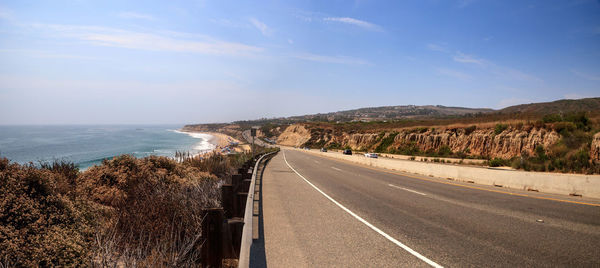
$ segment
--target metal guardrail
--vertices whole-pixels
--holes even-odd
[[[249,267],[250,261],[250,250],[253,240],[252,235],[254,226],[253,225],[253,218],[254,196],[255,190],[256,178],[258,171],[258,167],[264,158],[278,152],[272,152],[263,155],[257,160],[254,167],[251,181],[246,202],[244,217],[244,223],[241,241],[240,255],[239,256],[238,267],[243,268]]]
[[[250,247],[252,246],[254,194],[258,169],[261,162],[267,157],[278,152],[272,152],[260,156],[257,160],[253,159],[244,163],[242,167],[238,170],[238,174],[232,175],[231,184],[223,184],[221,187],[222,203],[222,207],[204,209],[205,215],[202,225],[202,235],[204,238],[201,249],[201,253],[202,267],[222,267],[224,259],[238,259],[239,267],[248,267],[250,258]],[[250,165],[254,164],[253,169]]]

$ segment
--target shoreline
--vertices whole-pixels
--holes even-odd
[[[222,150],[227,150],[228,147],[230,152],[243,152],[247,150],[242,142],[228,135],[222,133],[214,132],[209,132],[189,131],[179,130],[180,132],[187,133],[192,133],[205,134],[211,136],[207,141],[216,147],[211,150],[207,150],[206,152],[202,152],[194,155],[195,156],[199,156],[215,152],[216,153],[220,153],[222,154],[227,153]],[[232,143],[237,143],[237,146],[232,146],[231,147]]]

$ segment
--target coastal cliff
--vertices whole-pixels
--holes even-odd
[[[338,130],[312,127],[308,125],[294,124],[286,128],[277,139],[279,144],[290,146],[302,146],[343,148],[348,147],[355,150],[390,152],[416,151],[427,152],[447,150],[451,153],[461,153],[468,156],[491,158],[503,158],[507,159],[524,155],[532,156],[536,154],[536,148],[540,147],[547,151],[560,141],[561,136],[555,130],[542,128],[505,126],[499,129],[491,127],[478,129],[474,127],[458,128],[424,128],[402,129],[391,131],[385,131],[377,133],[350,133]],[[596,134],[590,152],[592,159],[599,159],[600,149],[600,135]]]

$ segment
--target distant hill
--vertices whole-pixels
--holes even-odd
[[[237,127],[244,129],[254,126],[265,126],[266,128],[297,123],[308,123],[312,122],[321,123],[352,122],[378,122],[382,124],[381,128],[455,124],[467,124],[513,120],[529,120],[533,121],[541,119],[545,115],[550,114],[578,112],[584,111],[588,113],[590,117],[600,120],[600,98],[587,98],[575,100],[559,100],[551,102],[523,104],[508,107],[498,110],[483,108],[450,107],[438,105],[428,105],[420,106],[414,105],[371,107],[327,113],[277,118],[267,118],[245,121],[238,121],[222,124],[201,124],[187,125],[184,129],[199,131],[214,131],[226,129],[230,130]],[[359,125],[353,125],[356,129]]]
[[[560,113],[579,112],[583,111],[596,113],[600,112],[600,98],[587,98],[583,99],[573,100],[567,99],[554,101],[552,102],[536,103],[524,104],[507,107],[498,111],[500,113],[514,113],[533,114],[540,115],[556,113]]]
[[[245,125],[250,124],[262,125],[270,123],[273,124],[285,124],[303,122],[344,122],[361,121],[365,122],[407,119],[425,119],[438,118],[459,117],[467,115],[478,115],[495,112],[493,109],[485,108],[476,108],[450,107],[439,105],[426,105],[422,106],[412,105],[405,105],[401,106],[393,106],[371,107],[349,110],[326,113],[322,113],[307,115],[279,118],[263,119],[247,121],[237,121],[233,123]]]
[[[468,114],[489,113],[495,110],[484,108],[449,107],[438,105],[427,105],[423,106],[411,105],[404,105],[402,106],[393,106],[373,107],[361,108],[357,109],[320,114],[290,117],[290,119],[299,120],[306,119],[310,120],[319,118],[328,121],[367,121],[384,120],[397,119],[442,117],[453,116],[460,116]]]

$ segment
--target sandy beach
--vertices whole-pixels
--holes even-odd
[[[225,134],[216,132],[189,132],[192,133],[198,133],[210,135],[211,137],[209,140],[210,143],[215,145],[217,147],[211,151],[205,153],[216,152],[221,152],[222,148],[229,147],[231,143],[237,143],[238,145],[230,149],[234,152],[243,152],[250,149],[248,145],[243,143],[239,140]]]

